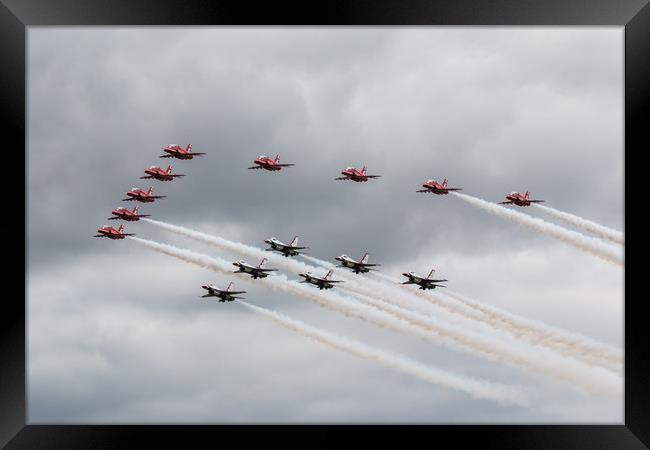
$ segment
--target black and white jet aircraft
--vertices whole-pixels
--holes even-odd
[[[337,267],[344,267],[349,268],[355,273],[366,273],[372,270],[377,270],[369,267],[379,266],[381,264],[372,264],[368,263],[368,252],[366,252],[360,260],[361,261],[356,261],[345,254],[335,257],[336,260],[340,261],[341,264]]]
[[[277,269],[270,269],[262,268],[263,264],[268,260],[264,257],[258,266],[253,266],[248,264],[242,260],[233,263],[234,266],[238,267],[238,270],[233,273],[246,273],[251,275],[255,279],[260,278],[264,278],[268,276],[268,272],[277,271]]]
[[[235,295],[247,293],[244,291],[232,291],[231,289],[234,283],[230,282],[226,289],[220,289],[212,284],[204,285],[201,287],[209,292],[201,297],[203,298],[210,297],[215,297],[219,298],[219,302],[228,302],[233,301],[236,299],[242,299],[245,297],[238,297]]]
[[[269,238],[264,240],[264,242],[271,246],[265,251],[276,251],[282,254],[286,257],[291,256],[295,256],[300,254],[300,250],[308,249],[310,247],[302,247],[297,245],[298,243],[299,236],[295,236],[290,244],[286,244],[274,237]]]
[[[401,284],[415,284],[419,286],[419,289],[425,290],[428,289],[434,289],[437,287],[447,287],[445,286],[436,284],[436,283],[449,281],[445,279],[435,279],[431,278],[435,270],[436,269],[432,269],[426,278],[417,275],[412,272],[405,273],[401,274],[409,279]]]
[[[325,289],[329,289],[334,287],[333,283],[339,283],[343,281],[339,280],[331,280],[330,277],[333,271],[331,270],[322,278],[312,274],[310,271],[298,274],[305,279],[299,282],[304,283],[308,283],[316,285],[320,290]]]

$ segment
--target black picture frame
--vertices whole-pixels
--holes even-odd
[[[16,214],[2,221],[2,236],[9,249],[10,261],[3,272],[6,287],[20,278],[20,261],[24,261],[24,285],[13,293],[5,288],[0,316],[4,319],[0,328],[0,445],[9,448],[132,448],[139,442],[152,446],[167,447],[199,438],[216,445],[225,443],[222,426],[57,426],[30,425],[26,423],[26,279],[27,275],[26,140],[26,31],[29,26],[52,25],[351,25],[609,25],[625,27],[625,190],[630,190],[629,159],[633,154],[642,155],[650,150],[647,118],[650,105],[650,7],[647,0],[449,0],[445,1],[403,0],[382,1],[356,0],[307,3],[246,2],[229,0],[202,1],[159,0],[155,2],[142,0],[0,0],[0,51],[3,68],[0,72],[0,93],[5,157],[4,172],[16,177],[17,181],[5,182],[5,188],[14,200],[22,190],[25,212],[22,223]],[[431,444],[444,442],[453,445],[473,443],[481,447],[505,449],[564,448],[637,449],[650,445],[650,397],[644,368],[650,352],[650,336],[643,312],[646,300],[640,296],[625,302],[625,417],[622,425],[510,425],[409,427],[410,436]],[[625,256],[625,286],[632,277],[627,271],[637,234],[628,215],[629,209],[624,207],[627,241]],[[228,427],[228,440],[237,438],[237,444],[252,442],[259,437],[243,427]],[[319,443],[339,443],[337,436],[330,433],[318,433]],[[257,426],[255,430],[275,434],[276,428]],[[386,428],[372,433],[375,438],[384,439]],[[17,239],[22,224],[25,246]]]

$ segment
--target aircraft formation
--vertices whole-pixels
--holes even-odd
[[[265,250],[279,253],[286,257],[300,256],[308,247],[298,245],[299,236],[295,236],[290,243],[284,243],[274,236],[263,241],[270,246]],[[345,254],[334,257],[340,264],[336,266],[349,269],[356,274],[367,273],[381,264],[368,263],[369,255],[366,251],[358,261]],[[421,290],[433,289],[446,286],[437,283],[447,282],[447,279],[433,279],[434,269],[426,276],[420,276],[411,271],[402,274],[406,279],[402,285],[414,284]],[[292,163],[280,163],[280,155],[276,154],[274,158],[262,154],[253,160],[253,165],[247,169],[275,172],[296,165]],[[278,269],[263,267],[267,259],[265,258],[257,265],[252,265],[243,260],[232,263],[238,269],[232,273],[248,273],[254,279],[264,278]],[[162,147],[164,154],[159,158],[172,158],[180,160],[189,160],[207,153],[192,152],[192,143],[184,147],[174,144]],[[220,302],[229,302],[238,299],[237,295],[247,293],[243,291],[232,291],[233,281],[223,290],[211,284],[201,286],[209,292],[201,298],[214,297]],[[308,272],[297,274],[304,279],[299,282],[312,284],[322,290],[331,288],[344,281],[331,279],[333,271],[329,270],[323,277]],[[139,178],[168,182],[186,175],[173,173],[173,168],[170,164],[166,169],[154,165],[144,169],[145,175]],[[135,201],[143,203],[152,203],[167,196],[153,195],[153,187],[150,186],[146,191],[135,186],[125,193],[126,197],[121,201]],[[381,175],[368,175],[365,164],[361,169],[349,166],[340,172],[342,176],[333,179],[337,180],[364,182],[381,177]],[[446,178],[441,182],[430,179],[421,184],[424,189],[415,192],[442,195],[463,189],[449,186]],[[136,205],[132,210],[124,207],[118,207],[111,212],[112,216],[107,220],[121,220],[132,222],[151,215],[140,214]],[[125,232],[123,224],[116,228],[106,225],[97,229],[97,234],[93,237],[104,237],[114,240],[120,240],[135,234]],[[528,190],[524,194],[513,192],[506,194],[506,200],[498,204],[512,204],[523,207],[536,203],[544,202],[544,200],[530,199]]]

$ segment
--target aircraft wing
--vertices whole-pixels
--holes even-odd
[[[329,283],[339,283],[344,281],[342,280],[323,280],[324,282]]]
[[[346,180],[350,178],[348,177],[339,177],[335,178],[335,180]]]
[[[286,167],[295,166],[295,164],[274,164],[277,166],[282,167]]]
[[[420,190],[415,191],[417,192],[430,192],[430,190],[428,189],[424,189]]]
[[[531,203],[538,203],[545,202],[545,200],[527,200]]]
[[[215,295],[210,293],[200,296],[203,298],[210,297],[215,297]]]
[[[366,178],[377,178],[381,177],[381,175],[365,175]]]
[[[231,295],[231,296],[239,294],[243,294],[247,292],[245,291],[226,291],[226,293]]]
[[[273,251],[274,250],[282,253],[294,251],[296,253],[300,253],[299,250],[307,249],[310,247],[296,247],[288,245],[284,245],[286,246],[281,246],[281,248],[276,249],[270,248],[265,250],[269,251]]]
[[[165,154],[167,155],[158,156],[161,158],[171,158],[174,156],[170,154]]]
[[[107,220],[117,220],[120,218],[118,217],[109,217],[111,218],[107,218]]]
[[[277,271],[277,269],[263,268],[254,268],[259,271],[266,272]]]
[[[120,201],[134,201],[137,199],[133,198],[129,197],[131,198],[125,198]]]
[[[137,234],[129,233],[122,233],[123,236],[134,236]]]
[[[248,169],[261,169],[264,167],[260,166],[251,166],[253,167],[248,167]]]
[[[138,218],[149,217],[152,215],[144,214],[146,215],[138,215]]]
[[[182,174],[173,174],[170,176],[175,177],[183,177],[186,175]]]
[[[142,179],[151,179],[154,177],[150,176],[143,176],[138,178]]]
[[[498,204],[513,204],[513,202],[511,201],[507,201],[503,202],[499,202]]]
[[[382,264],[372,263],[356,263],[360,266],[365,267],[370,267],[379,266]]]
[[[95,235],[92,237],[106,237],[103,235]]]
[[[148,198],[158,199],[162,198],[166,198],[166,196],[149,196]]]
[[[463,189],[461,188],[448,188],[445,190],[450,191],[459,191]]]

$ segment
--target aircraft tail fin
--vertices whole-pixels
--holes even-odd
[[[435,269],[432,269],[429,274],[428,273],[427,279],[431,279],[435,271]]]
[[[448,183],[448,180],[445,178],[443,181],[442,185],[443,183],[443,187],[444,186],[446,187]]]
[[[133,214],[137,214],[138,212],[138,208],[139,207],[135,206],[132,212]]]
[[[275,163],[279,163],[280,159],[280,155],[278,154],[276,154],[274,159]]]
[[[262,268],[262,267],[267,260],[267,258],[263,258],[258,266],[258,268]]]
[[[166,171],[167,173],[171,173],[172,169],[172,167],[173,166],[169,165]]]
[[[192,146],[191,142],[190,145],[189,143],[186,149],[188,153],[191,152]]]
[[[367,263],[369,256],[368,257],[368,252],[365,252],[363,256],[360,261],[360,262],[365,264],[366,263]]]
[[[326,275],[325,275],[324,279],[328,280],[331,277],[333,270],[330,269]]]
[[[296,235],[293,239],[290,244],[291,247],[292,245],[292,247],[297,245],[298,244],[299,236]]]
[[[123,225],[120,225],[117,231],[120,232],[122,232],[124,227]]]
[[[366,174],[366,169],[367,171],[365,164],[362,168],[361,172],[364,174]]]
[[[150,186],[147,192],[147,195],[151,195],[153,191],[153,187],[151,186]]]
[[[527,200],[529,197],[529,191],[526,191],[524,196]]]
[[[226,291],[230,291],[234,283],[235,282],[230,282],[226,289]]]

